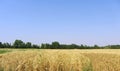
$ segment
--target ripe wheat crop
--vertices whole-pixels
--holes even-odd
[[[19,51],[3,54],[0,56],[0,67],[1,71],[92,71],[91,60],[90,62],[89,58],[85,57],[84,55],[80,54],[80,52],[71,51],[57,50],[54,51],[50,50],[45,50],[41,51]]]
[[[64,50],[32,50],[28,49],[24,50],[14,49],[16,50],[11,49],[13,50],[8,50],[12,52],[3,53],[5,54],[0,54],[0,71],[120,71],[120,51],[119,49],[115,50],[98,49],[96,50]]]

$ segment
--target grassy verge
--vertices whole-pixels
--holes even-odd
[[[7,52],[11,52],[11,50],[0,50],[0,54],[7,53]]]

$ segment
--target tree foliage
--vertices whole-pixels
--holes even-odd
[[[39,49],[37,48],[42,49],[120,49],[120,45],[110,45],[101,47],[97,45],[92,46],[82,45],[84,44],[79,45],[73,44],[67,45],[69,44],[60,44],[60,43],[56,41],[51,43],[52,44],[46,43],[42,43],[41,46],[34,44],[33,44],[30,42],[26,42],[26,43],[21,40],[17,40],[19,39],[15,40],[13,44],[7,43],[8,42],[4,43],[0,42],[0,48],[35,48]]]
[[[13,47],[18,48],[24,48],[25,47],[25,43],[21,40],[15,40],[14,44],[13,42]]]

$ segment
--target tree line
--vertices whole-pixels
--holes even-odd
[[[73,44],[68,45],[66,44],[60,44],[60,43],[56,41],[51,43],[52,44],[47,43],[43,43],[40,45],[33,44],[30,42],[26,42],[26,43],[21,40],[15,40],[13,44],[7,43],[9,42],[5,43],[0,42],[0,48],[29,48],[42,49],[120,49],[120,45],[113,45],[103,46],[101,47],[97,45],[92,46],[82,45],[84,44],[79,45]]]
[[[7,43],[9,42],[4,43],[0,42],[0,48],[39,48],[41,47],[35,44],[33,44],[30,42],[26,42],[26,43],[21,40],[15,40],[13,44]]]

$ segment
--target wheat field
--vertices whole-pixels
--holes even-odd
[[[23,49],[25,50],[19,49],[0,49],[1,50],[3,51],[7,50],[6,53],[4,53],[0,54],[0,71],[120,71],[120,50],[110,49],[101,49],[83,50],[72,49],[70,50],[52,50],[48,49],[44,50],[30,49]]]

